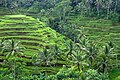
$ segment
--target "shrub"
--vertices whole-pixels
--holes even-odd
[[[61,70],[60,68],[60,70],[56,75],[52,75],[48,76],[46,80],[71,80],[72,79],[73,80],[80,77],[78,76],[80,75],[78,70],[77,72],[73,67],[71,68],[66,68],[66,66],[63,66]]]
[[[111,15],[112,26],[113,25],[117,25],[117,24],[119,21],[119,15],[115,13]]]
[[[108,75],[107,74],[99,73],[96,71],[98,70],[90,69],[86,71],[86,79],[84,80],[109,80],[108,77]]]
[[[108,80],[108,75],[107,74],[99,73],[98,74],[97,70],[91,69],[87,69],[89,70],[78,72],[80,71],[74,70],[76,69],[72,67],[70,68],[66,68],[64,65],[62,69],[60,69],[60,70],[56,75],[52,75],[48,76],[46,80]]]

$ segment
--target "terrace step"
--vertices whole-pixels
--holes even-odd
[[[26,35],[30,33],[28,32],[5,32],[1,33],[0,31],[0,35],[1,37],[6,36],[13,36],[20,35],[18,36],[22,35]]]
[[[24,45],[33,46],[42,47],[43,45],[39,43],[33,42],[25,42],[21,41],[21,44]]]
[[[32,40],[37,41],[41,41],[41,39],[37,37],[31,36],[3,36],[5,37],[0,37],[0,39],[7,39],[5,40],[11,39],[24,40]]]
[[[14,30],[12,31],[17,30],[38,30],[38,28],[24,28],[26,27],[22,28],[21,27],[17,28],[14,28],[10,27],[8,28],[0,28],[0,31],[7,31]]]
[[[10,32],[6,31],[4,32],[0,32],[0,37],[9,36],[17,36],[15,35],[22,36],[28,36],[28,35],[36,37],[42,37],[41,33],[40,35],[39,32],[31,31],[33,32],[29,31],[28,32],[24,31],[14,31],[16,32],[8,31]]]
[[[39,51],[40,47],[36,46],[23,45],[20,45],[26,49],[31,51],[32,50]]]

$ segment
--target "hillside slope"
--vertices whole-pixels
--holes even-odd
[[[112,24],[111,20],[98,19],[94,17],[92,18],[82,16],[75,14],[73,14],[68,17],[67,18],[67,24],[75,24],[79,27],[83,27],[85,32],[84,32],[88,38],[92,41],[101,45],[102,45],[110,41],[114,43],[115,50],[115,54],[116,53],[120,55],[120,25],[115,25],[117,26],[112,25]]]
[[[27,50],[31,52],[31,50],[33,50],[32,52],[37,51],[42,48],[46,47],[50,48],[48,47],[55,45],[57,43],[63,50],[65,47],[63,43],[65,42],[65,37],[57,33],[53,30],[45,25],[44,23],[40,22],[40,21],[28,16],[22,15],[6,15],[0,18],[0,39],[13,39],[20,40],[22,44],[23,47],[26,47]]]
[[[44,48],[45,48],[49,49],[57,44],[57,45],[60,49],[64,51],[66,48],[66,42],[70,40],[66,38],[67,37],[61,35],[54,30],[47,26],[43,23],[40,21],[28,16],[24,15],[3,15],[5,16],[0,16],[0,40],[4,39],[6,40],[13,39],[21,42],[20,47],[21,45],[24,49],[25,48],[23,53],[25,54],[23,55],[27,57],[25,57],[17,59],[25,64],[21,64],[22,69],[26,72],[26,70],[28,70],[30,75],[31,72],[36,74],[42,72],[47,71],[51,72],[50,73],[55,71],[56,73],[56,70],[59,70],[59,67],[54,68],[48,67],[36,67],[31,64],[32,62],[32,57],[36,54],[37,54]],[[6,72],[6,64],[5,64],[2,62],[1,61],[4,61],[6,59],[4,53],[2,53],[1,55],[0,53],[0,72]],[[38,69],[36,72],[36,68]],[[4,64],[1,64],[2,63]]]

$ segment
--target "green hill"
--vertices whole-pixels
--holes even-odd
[[[26,47],[27,50],[31,52],[31,50],[33,50],[37,51],[42,48],[44,47],[51,46],[55,45],[56,43],[62,48],[60,49],[65,49],[65,45],[62,43],[64,43],[66,38],[63,36],[55,32],[55,31],[48,27],[43,23],[31,17],[23,15],[6,15],[0,18],[1,23],[0,21],[0,39],[13,39],[20,40],[22,44],[23,47]],[[35,52],[33,51],[32,51],[33,53]]]
[[[3,15],[5,16],[0,16],[0,37],[1,41],[3,39],[7,40],[9,39],[13,39],[19,41],[20,41],[21,45],[19,45],[25,48],[24,52],[23,52],[26,57],[24,58],[19,58],[19,60],[25,62],[26,65],[29,65],[32,61],[32,56],[34,56],[34,54],[38,54],[40,50],[42,50],[45,46],[45,48],[49,49],[55,45],[56,43],[60,49],[64,51],[66,48],[65,42],[69,41],[69,39],[65,38],[67,37],[61,35],[54,30],[47,26],[46,25],[46,24],[40,21],[28,16],[22,15]],[[23,66],[26,67],[22,69],[27,69],[31,72],[32,70],[32,73],[36,73],[40,71],[40,72],[43,71],[47,71],[48,69],[49,73],[51,71],[53,72],[59,69],[59,67],[54,68],[48,67],[38,67],[39,71],[35,71],[36,66],[32,67],[34,66],[28,66],[22,65],[23,68]],[[4,60],[5,58],[4,54],[0,54],[0,60]],[[4,69],[0,68],[0,71],[4,71]],[[30,60],[29,58],[30,56]]]

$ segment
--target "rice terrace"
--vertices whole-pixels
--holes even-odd
[[[120,80],[120,5],[120,0],[0,0],[0,80]]]

